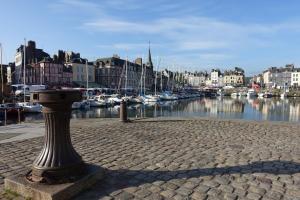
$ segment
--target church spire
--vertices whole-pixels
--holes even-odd
[[[148,66],[153,68],[153,65],[151,55],[150,45],[150,41],[149,42],[148,56],[148,60],[147,64]]]

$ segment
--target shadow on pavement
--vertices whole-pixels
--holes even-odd
[[[111,193],[117,190],[124,189],[130,187],[136,187],[143,184],[150,183],[150,184],[156,181],[162,181],[166,182],[170,181],[174,179],[180,179],[199,178],[203,176],[225,175],[236,174],[243,174],[264,173],[276,175],[291,175],[296,173],[300,173],[300,164],[298,163],[287,161],[273,160],[275,161],[262,161],[254,162],[250,164],[238,166],[233,166],[217,168],[204,168],[200,169],[180,170],[170,171],[148,170],[106,170],[106,175],[104,179],[96,184],[89,190],[82,193],[77,197],[81,199],[84,198],[94,199],[98,199]],[[267,181],[271,181],[269,178]]]

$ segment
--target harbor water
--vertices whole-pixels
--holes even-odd
[[[257,98],[253,99],[224,97],[223,98],[217,97],[219,98],[199,98],[171,101],[163,101],[158,103],[138,104],[128,105],[128,115],[130,118],[151,117],[213,117],[227,119],[236,119],[255,120],[259,121],[263,120],[272,121],[281,121],[300,122],[300,98],[288,98],[284,99],[276,98]],[[119,118],[119,106],[113,106],[115,107],[99,108],[92,108],[85,110],[72,110],[72,118]],[[43,119],[42,113],[36,114],[25,114],[25,122],[31,122]]]

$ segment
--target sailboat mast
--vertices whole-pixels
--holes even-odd
[[[89,85],[89,74],[88,65],[88,61],[89,60],[85,59],[86,63],[85,61],[86,67],[85,65],[86,69],[86,82],[87,96],[87,100],[89,98],[89,94],[88,90],[89,86],[88,83]]]
[[[144,95],[145,97],[145,92],[146,86],[145,88],[146,80],[146,71],[147,73],[146,69],[147,71],[146,67],[147,67],[145,64],[144,75]]]
[[[168,69],[168,81],[167,82],[168,90],[170,90],[169,86],[170,76],[170,68],[169,65],[167,71]]]
[[[157,94],[157,74],[158,66],[156,67],[155,80],[155,97]]]
[[[161,88],[161,93],[163,90],[163,74],[162,76],[163,71],[161,71],[161,82],[160,80]]]
[[[24,51],[23,49],[24,53],[24,60],[23,65],[24,63],[23,80],[23,88],[24,96],[23,94],[24,98],[24,104],[26,101],[26,90],[25,86],[26,82],[26,76],[25,78],[26,74],[26,39],[24,39]]]
[[[0,53],[1,59],[0,57],[1,61],[1,89],[2,103],[4,103],[4,92],[3,83],[4,85],[3,76],[3,72],[2,57],[2,45],[0,42],[0,47],[1,55]]]
[[[143,60],[141,63],[142,72],[141,70],[141,82],[140,95],[142,95],[143,87]]]
[[[125,70],[126,70],[125,73],[125,96],[126,98],[127,88],[128,74],[128,57],[126,57]]]

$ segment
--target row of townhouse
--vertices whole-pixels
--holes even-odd
[[[24,81],[24,62],[25,64],[25,84],[39,84],[46,85],[50,87],[59,87],[63,86],[74,87],[86,87],[88,82],[88,87],[101,87],[121,90],[125,88],[137,92],[142,88],[148,90],[154,91],[156,89],[160,91],[167,90],[172,90],[183,87],[187,85],[194,87],[208,86],[211,87],[222,87],[227,85],[238,86],[243,86],[245,82],[244,70],[240,68],[236,68],[222,72],[218,69],[213,69],[210,73],[204,72],[197,72],[193,73],[187,72],[183,73],[170,71],[166,69],[155,73],[152,61],[150,48],[149,47],[147,61],[143,61],[142,58],[138,58],[133,61],[122,59],[117,55],[110,57],[96,59],[95,61],[91,62],[81,57],[79,53],[75,53],[71,51],[67,51],[59,50],[57,54],[52,57],[41,49],[36,48],[35,41],[29,41],[26,46],[22,45],[18,48],[15,57],[15,64],[7,68],[7,73],[8,83],[15,84],[22,84]]]
[[[9,73],[7,77],[9,77],[8,83],[13,84],[22,84],[24,81],[24,62],[25,64],[25,84],[42,84],[51,87],[65,86],[74,87],[86,87],[88,81],[89,87],[103,87],[116,89],[125,88],[137,90],[141,84],[145,85],[145,89],[152,89],[154,75],[150,49],[149,47],[148,61],[144,64],[142,59],[138,58],[133,62],[122,59],[117,55],[107,58],[100,58],[95,61],[89,63],[87,59],[81,58],[79,53],[75,53],[70,51],[65,51],[59,50],[57,55],[52,57],[41,49],[36,48],[34,41],[29,41],[25,48],[24,44],[18,48],[15,57],[15,64],[7,68]],[[125,78],[127,75],[127,81],[125,86]],[[143,77],[143,83],[141,83],[142,75]]]
[[[257,83],[266,88],[274,88],[295,87],[300,87],[300,68],[295,68],[294,64],[289,64],[284,67],[271,67],[266,70],[261,74],[256,75],[252,78],[253,82]]]
[[[206,86],[213,87],[234,86],[244,86],[245,84],[245,74],[243,69],[236,67],[232,70],[225,70],[223,74],[220,69],[212,69],[210,73],[204,72],[187,73],[186,76],[187,82],[190,86],[197,87]]]

